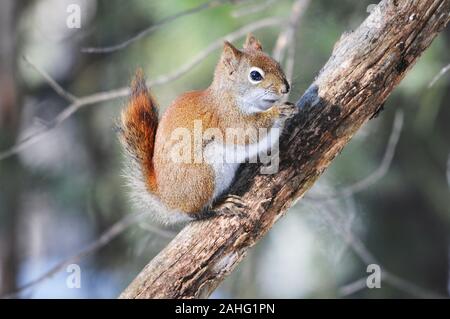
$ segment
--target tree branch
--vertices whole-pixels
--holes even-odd
[[[432,81],[429,83],[428,87],[430,88],[443,76],[450,70],[450,64],[449,64],[445,66],[444,66],[437,75],[433,77]]]
[[[230,217],[222,216],[188,224],[165,249],[160,252],[142,271],[122,294],[120,298],[192,298],[207,297],[237,265],[250,247],[257,243],[294,202],[300,198],[330,164],[357,130],[375,114],[417,59],[449,21],[450,0],[427,0],[419,1],[397,0],[383,0],[357,30],[343,37],[336,45],[332,55],[316,79],[297,104],[302,110],[298,116],[290,121],[281,140],[280,151],[280,164],[278,173],[270,175],[260,175],[257,165],[245,165],[229,192],[241,196],[248,206],[245,217]],[[220,204],[214,209],[221,210]]]
[[[399,290],[409,294],[414,297],[427,299],[434,298],[442,299],[447,297],[418,286],[411,282],[395,275],[389,271],[382,265],[379,262],[368,249],[361,239],[354,234],[350,227],[343,227],[337,217],[339,213],[333,204],[325,201],[324,205],[327,213],[323,215],[326,221],[346,243],[352,250],[355,254],[366,266],[370,264],[377,264],[382,269],[381,278],[384,282]],[[344,286],[339,289],[340,296],[344,297],[357,292],[358,291],[367,288],[367,278],[362,278]]]
[[[302,16],[310,2],[310,0],[296,0],[293,5],[291,10],[291,14],[288,20],[287,25],[278,37],[274,48],[272,53],[272,57],[276,60],[279,61],[283,60],[285,52],[288,47],[288,45],[294,42],[295,35]]]
[[[295,63],[296,39],[296,35],[301,19],[310,3],[310,0],[296,0],[293,4],[291,10],[291,14],[285,27],[280,33],[278,37],[274,48],[272,54],[273,58],[281,63],[286,51],[287,51],[287,55],[284,68],[286,77],[289,83],[292,83],[292,79],[294,70]],[[282,100],[287,101],[291,92],[291,90]]]
[[[143,213],[132,215],[128,215],[112,225],[110,228],[103,232],[101,236],[73,255],[63,260],[52,267],[44,273],[40,275],[36,278],[19,287],[15,290],[0,296],[0,299],[4,299],[15,298],[20,293],[40,284],[62,270],[69,265],[77,262],[88,255],[89,255],[106,245],[130,227],[141,221],[145,216]]]
[[[61,97],[69,102],[74,102],[78,99],[75,96],[66,90],[58,83],[46,72],[33,63],[27,56],[23,56],[24,61],[43,77],[52,89]]]
[[[264,2],[256,4],[256,5],[249,6],[236,10],[232,12],[232,16],[235,18],[239,18],[244,16],[247,15],[258,13],[267,9],[273,4],[277,1],[275,0],[265,0]]]
[[[90,47],[82,48],[82,53],[89,53],[102,54],[114,52],[125,48],[142,38],[152,33],[163,26],[172,22],[182,17],[188,16],[202,11],[208,9],[216,7],[222,5],[226,3],[232,2],[232,0],[210,0],[190,9],[183,11],[171,16],[164,18],[158,22],[141,31],[135,35],[128,39],[120,43],[114,45],[103,47]]]

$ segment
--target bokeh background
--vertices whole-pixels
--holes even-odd
[[[65,89],[78,97],[127,86],[135,68],[142,67],[150,80],[177,70],[217,39],[246,25],[270,17],[279,17],[287,21],[293,2],[288,0],[262,0],[230,1],[172,21],[121,50],[105,54],[82,53],[82,48],[117,44],[167,17],[201,5],[206,0],[130,0],[1,0],[0,6],[0,154],[31,136],[32,140],[10,156],[0,160],[0,293],[4,297],[37,298],[115,298],[137,274],[172,238],[178,229],[161,227],[148,217],[130,225],[88,253],[68,262],[79,264],[81,271],[81,288],[67,288],[67,265],[33,285],[14,294],[4,295],[31,282],[66,259],[85,250],[113,225],[136,212],[128,200],[122,176],[122,159],[113,124],[127,98],[122,97],[84,106],[55,128],[53,119],[70,105],[69,101],[56,93],[39,70],[45,72]],[[433,79],[450,61],[450,33],[448,28],[437,38],[386,103],[384,112],[364,126],[316,184],[251,252],[212,297],[325,298],[364,298],[449,297],[450,213],[449,186],[450,120],[450,78],[447,72],[430,86]],[[300,20],[294,43],[295,55],[291,100],[295,101],[309,85],[330,55],[333,45],[344,31],[355,29],[368,16],[373,0],[351,1],[311,0]],[[221,49],[217,49],[182,77],[152,88],[163,109],[181,92],[208,87]],[[254,30],[269,53],[272,49],[283,25]],[[366,289],[367,265],[372,263],[381,266],[383,280],[379,289]],[[70,29],[66,26],[67,6],[74,3],[81,6],[81,29]],[[243,38],[233,42],[241,46]]]

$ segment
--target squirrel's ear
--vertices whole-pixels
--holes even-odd
[[[245,50],[255,50],[262,51],[262,46],[259,40],[258,41],[252,33],[248,33],[247,37],[243,46]]]
[[[236,69],[242,55],[242,52],[240,51],[227,41],[225,41],[223,50],[222,55],[222,60],[223,62],[227,67],[230,71],[230,73],[234,72]]]

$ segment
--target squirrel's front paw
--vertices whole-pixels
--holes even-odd
[[[298,107],[294,104],[289,102],[286,102],[282,104],[277,106],[277,107],[279,111],[279,117],[282,119],[288,119],[294,117],[299,111]]]

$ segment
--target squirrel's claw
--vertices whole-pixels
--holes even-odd
[[[217,216],[234,217],[244,218],[246,216],[245,211],[247,210],[248,206],[242,199],[240,196],[234,195],[227,195],[215,210],[210,209],[206,209],[201,213],[196,215],[194,218],[198,220],[210,218]]]
[[[299,110],[295,105],[295,104],[288,102],[286,102],[278,106],[279,114],[280,118],[284,119],[288,119],[294,117],[297,113],[298,115]]]
[[[241,218],[245,217],[245,211],[247,210],[248,206],[243,200],[240,196],[230,194],[225,198],[223,202],[219,207],[217,211],[219,215],[234,217],[235,216]]]
[[[223,200],[224,204],[226,204],[227,203],[236,205],[237,207],[244,208],[248,208],[247,204],[243,201],[242,197],[241,197],[237,195],[230,194]]]

